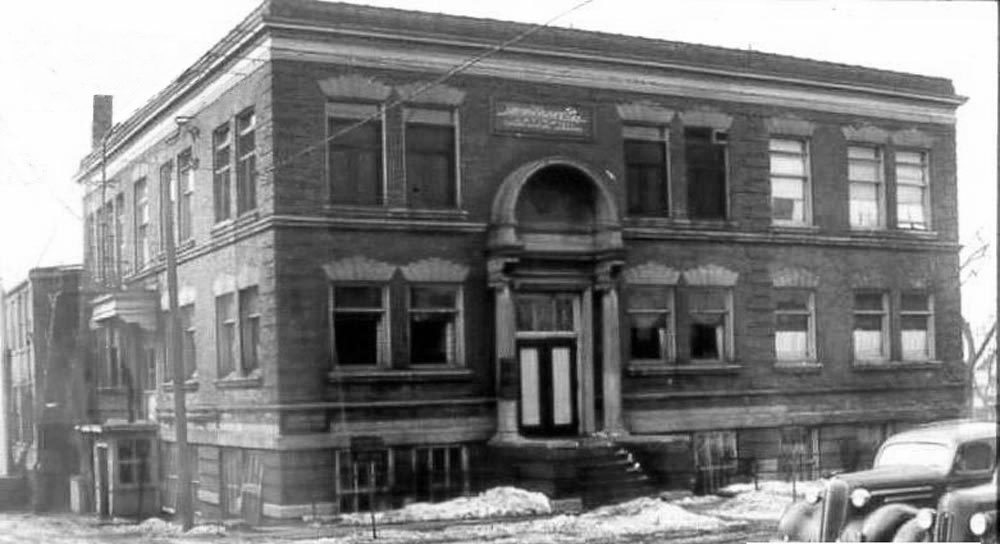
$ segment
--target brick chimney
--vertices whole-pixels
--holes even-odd
[[[109,95],[94,95],[93,101],[92,140],[92,150],[101,146],[102,140],[106,134],[111,129],[112,125],[113,106],[112,105],[113,97]]]

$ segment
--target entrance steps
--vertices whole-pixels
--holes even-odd
[[[540,440],[524,439],[513,442],[491,444],[489,454],[496,484],[513,485],[533,491],[539,491],[556,500],[574,497],[580,498],[585,508],[620,502],[656,492],[653,482],[628,450],[607,440],[586,439],[580,440]]]

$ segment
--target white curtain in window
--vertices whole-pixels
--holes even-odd
[[[855,183],[851,185],[850,205],[851,225],[855,226],[868,227],[878,226],[879,210],[878,185],[867,183]]]
[[[926,330],[904,330],[901,335],[902,345],[902,354],[904,360],[924,360],[928,359],[928,335]]]
[[[777,358],[786,360],[791,359],[804,359],[808,358],[808,335],[806,331],[777,331],[775,335],[775,347]]]
[[[385,314],[382,314],[378,322],[377,329],[377,364],[381,365],[386,364],[389,360],[389,340],[386,322]]]
[[[883,350],[882,331],[859,330],[855,330],[853,334],[855,358],[863,360],[875,360],[884,358]]]

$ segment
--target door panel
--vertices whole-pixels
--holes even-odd
[[[566,347],[554,347],[551,351],[551,356],[553,419],[553,424],[557,426],[573,424],[573,416],[572,365],[570,349]]]
[[[520,356],[521,374],[520,378],[521,388],[521,426],[536,426],[541,425],[539,389],[539,381],[538,348],[530,347],[524,347],[519,350]]]

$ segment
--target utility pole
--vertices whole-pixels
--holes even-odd
[[[173,219],[173,203],[171,197],[171,187],[174,174],[172,165],[168,176],[160,175],[161,195],[161,210],[163,229],[170,316],[170,334],[167,344],[167,358],[173,369],[173,384],[175,441],[177,454],[178,484],[177,509],[181,517],[182,529],[185,533],[193,527],[193,517],[191,485],[191,471],[188,452],[186,403],[184,386],[185,372],[182,354],[182,335],[178,296],[178,286]]]

